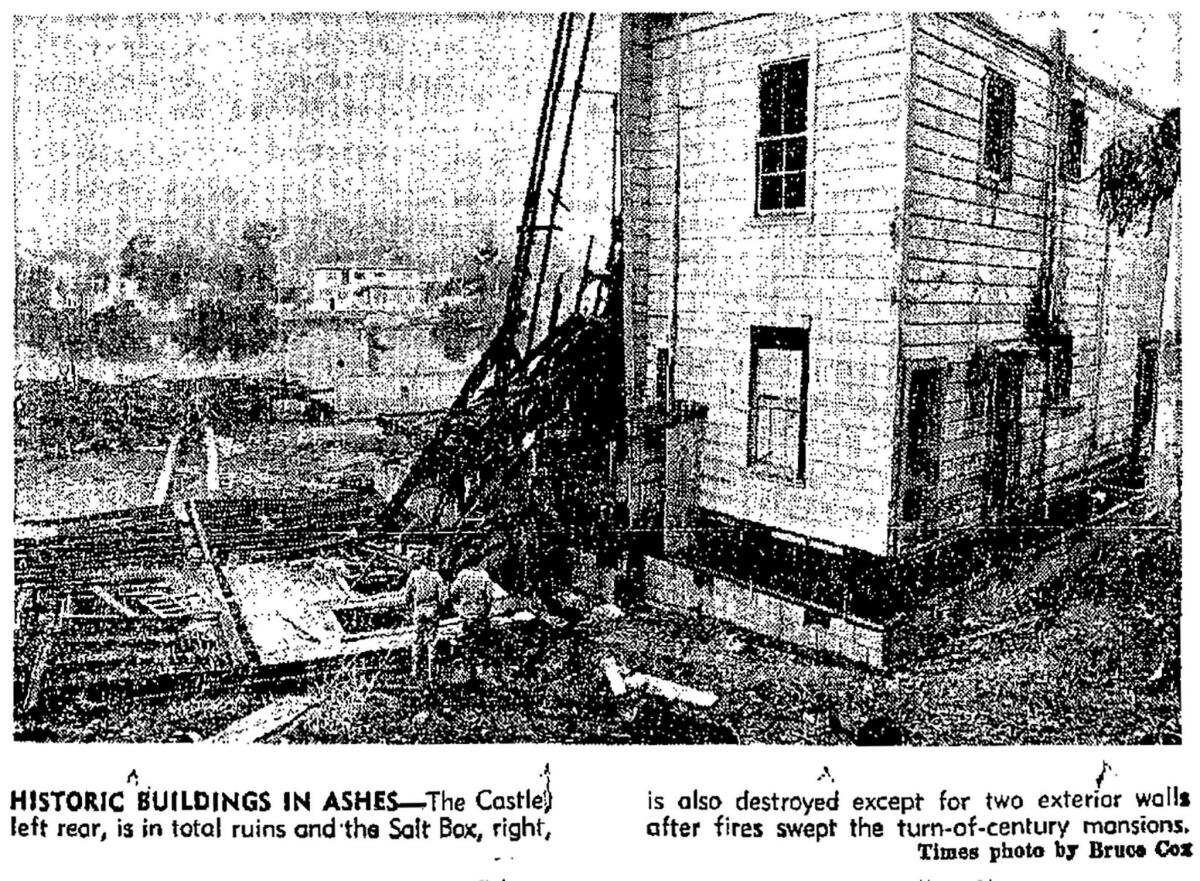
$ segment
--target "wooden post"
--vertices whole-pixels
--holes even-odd
[[[562,287],[565,276],[565,271],[560,273],[556,282],[553,294],[548,332],[552,332],[558,325],[559,321],[562,297]]]
[[[49,626],[37,638],[37,642],[34,652],[34,659],[30,669],[25,696],[22,705],[23,711],[28,712],[34,709],[39,701],[44,678],[50,666],[58,646],[58,641],[63,619],[61,605]]]
[[[215,435],[211,425],[206,422],[204,426],[204,435],[206,451],[206,488],[210,497],[214,497],[220,493],[219,463],[219,455]]]

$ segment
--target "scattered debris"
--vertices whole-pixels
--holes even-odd
[[[630,673],[627,668],[622,668],[612,656],[606,656],[601,662],[601,666],[614,696],[621,697],[630,692],[651,694],[671,700],[684,702],[702,707],[711,707],[717,700],[717,695],[644,673]]]
[[[642,690],[671,700],[680,701],[703,707],[711,707],[717,700],[717,695],[657,677],[640,673],[635,673],[625,678],[625,684],[632,690]]]
[[[624,617],[624,611],[618,606],[612,603],[607,603],[595,607],[591,610],[588,616],[588,620],[593,621],[614,621]]]
[[[237,721],[219,733],[209,738],[206,742],[227,744],[256,742],[298,719],[314,707],[318,702],[315,698],[304,696],[288,696],[274,702]]]
[[[747,647],[747,642],[736,633],[731,633],[726,636],[724,645],[725,651],[735,654],[741,653],[745,651]]]
[[[625,695],[627,690],[623,674],[617,663],[613,657],[609,656],[603,659],[602,664],[603,669],[613,695],[617,697],[621,697]]]

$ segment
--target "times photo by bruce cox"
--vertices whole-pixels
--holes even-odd
[[[406,877],[504,879],[631,876],[947,879],[1189,877],[1193,835],[1183,533],[1183,13],[1140,4],[1136,10],[849,11],[823,4],[762,12],[318,9],[302,3],[173,11],[110,5],[19,7],[6,16],[12,210],[6,427],[11,479],[3,845],[22,865],[107,876],[239,874],[258,862],[307,878],[380,862]]]

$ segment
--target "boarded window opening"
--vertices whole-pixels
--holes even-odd
[[[1013,172],[1014,130],[1015,120],[1015,87],[1013,82],[995,73],[987,73],[984,84],[984,108],[982,158],[983,171],[988,177],[997,182],[1006,184],[1011,183]]]
[[[769,66],[761,72],[759,97],[760,127],[757,145],[756,212],[761,213],[793,211],[805,208],[808,203],[807,171],[809,138],[808,117],[809,58],[803,58]]]
[[[1061,176],[1065,181],[1077,182],[1081,179],[1086,151],[1087,122],[1086,103],[1082,98],[1072,98],[1069,104],[1064,135],[1063,155],[1061,165]]]
[[[807,393],[809,365],[808,329],[756,326],[751,328],[749,463],[791,480],[803,480],[806,470]]]

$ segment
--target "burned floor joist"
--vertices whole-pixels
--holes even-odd
[[[18,691],[21,705],[32,709],[48,685],[82,686],[81,673],[127,683],[213,670],[246,670],[261,662],[238,597],[230,590],[229,568],[255,560],[274,561],[274,565],[307,558],[336,547],[352,554],[356,541],[374,521],[374,509],[357,496],[344,496],[280,499],[214,499],[22,525],[15,547],[15,583],[20,613],[17,630]]]

